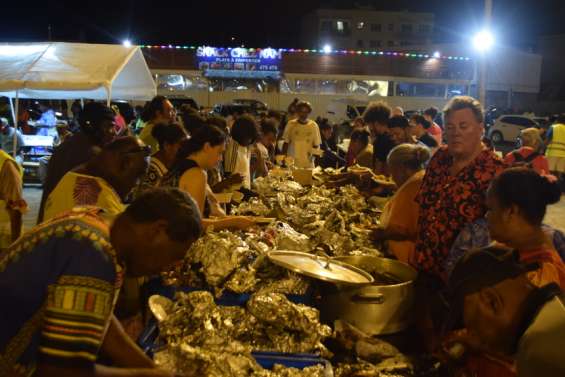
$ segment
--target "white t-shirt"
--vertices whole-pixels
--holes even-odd
[[[265,161],[269,160],[269,152],[268,150],[262,143],[258,142],[257,144],[257,148],[259,151],[262,157]]]
[[[284,141],[289,144],[288,155],[293,157],[295,162],[295,166],[299,168],[313,168],[314,164],[311,155],[312,149],[318,147],[321,143],[321,137],[318,125],[314,121],[310,120],[305,124],[299,123],[298,120],[292,120],[287,123],[283,136]]]
[[[231,138],[226,148],[224,156],[224,169],[226,173],[234,174],[239,173],[243,178],[243,187],[250,189],[251,185],[250,160],[251,153],[249,147],[243,147]]]

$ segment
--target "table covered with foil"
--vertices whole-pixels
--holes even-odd
[[[227,291],[235,293],[251,293],[263,289],[286,294],[304,294],[308,287],[308,280],[268,262],[267,255],[270,250],[288,250],[314,253],[320,250],[331,256],[362,255],[380,256],[379,251],[374,248],[369,238],[370,228],[378,224],[379,211],[370,205],[354,186],[349,186],[333,189],[317,186],[306,188],[284,177],[270,176],[256,179],[254,184],[259,196],[234,208],[234,214],[268,217],[277,219],[265,228],[246,231],[210,231],[194,244],[182,264],[165,276],[167,283],[211,290],[218,296]]]
[[[256,377],[303,376],[415,376],[414,360],[407,357],[387,343],[368,339],[353,331],[343,331],[344,326],[335,331],[320,323],[317,309],[290,302],[285,295],[304,295],[308,290],[310,282],[307,278],[291,272],[270,262],[266,254],[273,250],[290,250],[315,254],[321,250],[331,256],[364,255],[380,256],[380,252],[374,248],[369,238],[370,228],[378,225],[380,210],[366,200],[354,186],[328,188],[320,184],[307,188],[289,179],[289,175],[280,174],[254,180],[254,189],[259,195],[233,209],[234,214],[275,218],[268,226],[247,231],[209,231],[192,246],[182,264],[164,276],[166,283],[209,290],[177,294],[177,299],[167,320],[160,324],[160,338],[167,344],[155,357],[156,362],[169,370],[188,375],[203,376],[252,376]],[[336,361],[332,371],[320,365],[300,370],[276,365],[271,371],[261,368],[252,356],[251,351],[277,351],[291,354],[318,353],[325,357],[332,356],[323,342],[329,338],[346,344],[351,358]],[[214,299],[226,292],[252,294],[245,307],[216,305]],[[336,171],[317,171],[314,181],[319,183]]]

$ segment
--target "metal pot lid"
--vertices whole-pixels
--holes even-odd
[[[372,283],[374,280],[372,276],[361,269],[343,262],[335,260],[324,254],[310,254],[302,252],[290,251],[277,251],[268,252],[268,257],[271,262],[294,272],[308,276],[316,279],[334,283],[356,285],[363,285]]]

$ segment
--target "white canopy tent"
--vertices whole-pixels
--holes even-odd
[[[47,43],[28,43],[0,44],[0,96],[15,98],[14,121],[17,126],[16,115],[18,111],[19,98],[48,99],[83,99],[106,100],[109,105],[111,99],[132,100],[150,100],[156,93],[156,86],[140,48],[136,46],[127,47],[120,45],[112,45],[51,42]]]

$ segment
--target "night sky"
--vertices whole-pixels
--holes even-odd
[[[291,47],[314,48],[319,46],[299,46],[300,16],[324,4],[332,3],[343,7],[356,3],[365,3],[369,1],[332,1],[296,0],[260,1],[253,0],[227,1],[190,1],[100,0],[96,1],[78,0],[69,1],[61,0],[28,1],[2,0],[0,28],[0,41],[44,41],[48,39],[48,25],[51,25],[52,40],[112,43],[119,43],[127,37],[137,44],[185,44],[225,46],[244,44],[248,47]],[[498,42],[532,48],[540,35],[565,33],[565,0],[494,0],[493,28],[496,32]],[[436,40],[440,42],[462,41],[480,26],[483,9],[483,0],[410,0],[380,1],[370,1],[380,10],[403,10],[432,12],[436,14]],[[236,38],[235,43],[230,41],[232,36]]]

